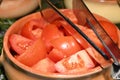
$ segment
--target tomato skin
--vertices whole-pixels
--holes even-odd
[[[114,24],[110,22],[106,21],[99,21],[99,22],[104,29],[115,43],[118,43],[118,37],[117,30],[117,26]]]
[[[57,71],[64,74],[65,73],[79,73],[87,71],[87,70],[95,67],[94,63],[93,62],[85,50],[82,50],[78,52],[69,57],[63,59],[55,64],[55,67]]]
[[[45,45],[40,37],[39,39],[34,42],[32,46],[31,46],[22,54],[16,57],[17,60],[24,64],[28,66],[31,66],[35,64],[40,60],[46,57],[47,55],[47,51]]]
[[[40,21],[39,19],[33,19],[27,22],[23,27],[21,31],[21,35],[22,35],[28,38],[34,40],[38,38],[41,37],[42,29],[44,27],[45,24],[43,24],[44,22]],[[43,24],[43,25],[42,25]]]
[[[52,61],[57,62],[64,58],[65,56],[65,54],[59,50],[54,48],[49,52],[48,56]]]
[[[60,22],[61,24],[68,33],[66,33],[74,37],[74,40],[75,38],[77,42],[84,48],[88,48],[90,46],[86,40],[81,36],[83,35],[81,35],[70,26],[70,25],[63,21]],[[77,26],[78,26],[78,25],[77,24]],[[80,25],[79,26],[80,28]],[[82,26],[81,25],[81,27],[82,27]]]
[[[56,25],[52,24],[48,24],[43,30],[42,35],[41,33],[41,37],[45,44],[47,48],[48,53],[51,49],[52,48],[51,45],[50,41],[56,38],[58,38],[62,36],[64,36],[64,34],[58,29]]]
[[[70,56],[71,55],[82,49],[82,48],[72,36],[66,36],[58,38],[57,38],[53,40],[51,40],[51,44],[53,47],[53,48],[57,49],[62,52],[64,53],[64,57]],[[59,55],[59,54],[58,53],[58,55]]]
[[[117,30],[117,26],[113,23],[107,19],[99,15],[95,14],[94,15],[95,17],[103,28],[111,38],[115,43],[118,43],[118,37]],[[96,23],[92,21],[92,22],[94,25],[95,27]],[[84,26],[90,27],[86,22],[86,25]]]
[[[11,46],[11,47],[17,54],[21,54],[25,52],[25,49],[26,51],[29,47],[30,46],[33,44],[33,41],[18,34],[12,34],[9,38],[9,42]]]
[[[42,72],[46,73],[50,73],[51,72],[52,73],[56,71],[54,65],[55,63],[51,60],[49,58],[45,58],[39,61],[34,65],[33,64],[32,69],[37,70],[40,74]]]

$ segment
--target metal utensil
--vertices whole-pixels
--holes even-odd
[[[89,39],[86,35],[87,34],[83,34],[85,33],[77,27],[72,21],[61,13],[50,1],[51,0],[43,0],[47,2],[45,3],[48,3],[48,6],[49,4],[52,9],[50,10],[54,12],[57,14],[59,14],[57,15],[61,17],[70,24],[74,29],[88,41],[100,54],[107,60],[109,59],[107,55],[99,48],[95,45],[97,44],[94,44],[92,40]],[[43,13],[45,12],[40,11],[43,16],[47,21],[49,19],[46,18],[46,14],[48,15],[50,13]],[[41,9],[41,4],[40,7]],[[49,20],[49,22],[50,22],[50,21]]]
[[[118,47],[117,46],[105,31],[93,15],[87,7],[83,1],[84,0],[73,0],[73,9],[76,16],[79,21],[80,24],[83,25],[86,23],[90,23],[89,24],[94,32],[97,36],[103,45],[111,56],[113,58],[114,62],[115,65],[119,65],[118,59],[120,59],[120,51]],[[85,15],[83,15],[79,14],[81,13]],[[96,24],[95,26],[93,25]]]

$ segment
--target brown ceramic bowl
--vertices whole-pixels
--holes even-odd
[[[101,67],[99,67],[99,66],[88,72],[84,74],[80,74],[68,75],[59,74],[53,73],[49,74],[39,73],[35,71],[31,68],[21,63],[14,58],[10,50],[10,46],[8,40],[11,34],[16,33],[18,33],[21,29],[24,24],[28,21],[31,20],[31,16],[36,19],[37,18],[40,18],[40,13],[38,12],[31,14],[22,18],[18,20],[12,25],[10,27],[5,34],[4,38],[3,47],[3,51],[1,57],[1,62],[4,67],[5,71],[6,74],[9,80],[22,80],[20,79],[25,80],[112,80],[111,75],[111,65],[106,65],[108,66],[104,68],[106,69],[101,69]],[[37,14],[37,17],[36,16]]]

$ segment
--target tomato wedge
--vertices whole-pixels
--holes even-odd
[[[58,21],[60,22],[56,22],[61,25],[65,30],[64,33],[66,30],[66,34],[69,35],[73,36],[77,41],[83,48],[88,48],[90,46],[86,40],[76,31],[67,23],[64,21]],[[79,26],[80,26],[80,25],[79,24]],[[81,27],[82,27],[82,26],[81,25]]]
[[[108,34],[115,43],[118,43],[118,37],[117,30],[117,26],[114,24],[110,22],[106,21],[99,21],[99,22]]]
[[[47,53],[47,51],[45,45],[40,37],[39,39],[34,42],[32,46],[31,46],[22,54],[16,57],[17,60],[24,64],[28,66],[32,66],[38,62],[40,60],[46,57]]]
[[[82,48],[72,36],[65,36],[63,37],[57,38],[53,40],[51,40],[51,44],[53,47],[53,48],[57,49],[63,53],[65,55],[62,57],[66,57],[71,55],[82,49]],[[59,55],[59,54],[58,53],[58,55]]]
[[[34,19],[27,22],[23,27],[21,31],[21,35],[23,35],[24,37],[26,37],[30,39],[34,40],[38,38],[41,37],[42,29],[44,27],[45,24],[43,24],[45,22],[41,20],[41,21],[39,19]],[[43,24],[43,25],[42,25]]]
[[[49,52],[48,56],[52,61],[57,62],[64,58],[65,56],[65,54],[59,50],[55,48],[54,48]]]
[[[17,54],[21,54],[25,52],[28,48],[30,46],[33,44],[33,41],[18,34],[12,34],[9,38],[9,40],[11,47]]]
[[[44,41],[47,48],[48,53],[51,49],[51,45],[50,41],[54,39],[58,38],[62,36],[64,36],[64,34],[60,31],[56,25],[52,24],[48,24],[43,30],[43,31],[41,35],[43,41]]]
[[[79,73],[87,71],[87,70],[95,67],[95,66],[92,60],[89,56],[85,50],[82,50],[74,54],[69,57],[63,59],[55,64],[55,66],[56,70],[60,73]]]
[[[108,34],[111,38],[117,45],[118,41],[118,37],[117,30],[117,26],[111,22],[107,19],[103,17],[96,14],[94,14],[95,17],[103,28]],[[89,27],[89,25],[87,23],[85,26]],[[91,22],[95,25],[93,26],[97,25],[93,22]]]
[[[31,67],[33,68],[33,69],[38,71],[40,73],[42,72],[47,73],[45,72],[50,73],[51,72],[52,73],[56,71],[54,65],[55,63],[51,60],[49,58],[45,58],[41,60]]]

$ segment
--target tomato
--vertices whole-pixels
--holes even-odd
[[[40,37],[41,37],[42,29],[45,25],[45,22],[41,20],[37,19],[33,19],[33,20],[28,21],[23,27],[21,31],[21,35],[22,35],[30,39],[34,40]]]
[[[63,37],[62,37],[51,40],[51,44],[53,47],[53,48],[57,49],[63,53],[65,55],[62,57],[67,57],[73,54],[82,49],[82,48],[72,36],[65,36]],[[58,53],[58,55],[59,55],[59,54]]]
[[[59,50],[54,48],[49,52],[48,56],[51,60],[55,62],[59,61],[65,57],[65,54]]]
[[[55,63],[53,61],[48,58],[45,58],[39,61],[34,65],[31,67],[35,70],[36,70],[41,73],[42,72],[46,72],[44,73],[48,72],[46,73],[52,72],[52,73],[56,71],[54,65]]]
[[[43,30],[42,34],[41,35],[42,38],[45,43],[45,44],[47,48],[48,53],[51,49],[51,46],[50,41],[53,39],[58,38],[65,35],[58,29],[56,25],[52,24],[48,24]]]
[[[35,41],[32,45],[33,46],[31,46],[22,54],[16,57],[17,60],[24,64],[28,66],[31,66],[35,64],[40,60],[46,57],[47,53],[47,51],[45,45],[40,37],[39,39]]]
[[[25,52],[28,48],[30,46],[33,44],[33,41],[18,34],[12,34],[9,38],[9,40],[11,47],[17,54],[21,54]]]
[[[118,39],[117,30],[117,26],[111,22],[107,19],[103,17],[96,14],[94,14],[95,17],[103,28],[108,34],[115,43],[118,43]],[[95,25],[94,26],[97,24],[93,22],[91,22]],[[84,25],[89,27],[89,25],[88,24]]]
[[[95,66],[92,60],[89,56],[85,50],[82,50],[74,54],[69,57],[63,59],[55,64],[55,66],[56,70],[60,73],[79,73],[87,71],[87,70],[95,67]]]
[[[101,53],[98,53],[95,49],[91,47],[92,48],[87,48],[86,50],[91,57],[100,65],[104,67],[109,66],[112,62],[110,60],[106,60],[99,54]]]
[[[118,43],[118,37],[117,30],[117,26],[114,24],[110,22],[106,21],[99,21],[99,22],[101,25],[105,30],[111,38],[115,43]]]
[[[101,49],[104,50],[104,48],[102,44],[99,40],[95,34],[92,29],[86,27],[80,26],[78,26],[88,37],[90,39]]]
[[[88,48],[90,46],[86,40],[75,30],[68,24],[66,22],[62,21],[60,21],[61,24],[68,33],[70,35],[74,37],[80,45],[84,48]],[[80,26],[80,25],[79,24],[79,26]],[[82,27],[82,26],[81,25],[81,27]]]

